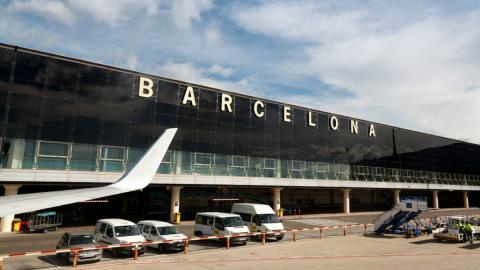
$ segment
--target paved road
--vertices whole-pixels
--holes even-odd
[[[431,237],[421,237],[413,239],[405,239],[401,237],[366,237],[353,235],[348,237],[312,238],[303,240],[272,242],[265,245],[252,244],[245,246],[233,247],[229,250],[222,248],[192,251],[187,255],[177,253],[157,255],[151,254],[140,257],[138,261],[128,258],[112,260],[108,257],[100,263],[86,264],[79,265],[78,269],[88,270],[101,269],[107,270],[114,269],[126,270],[135,269],[149,270],[160,269],[180,269],[184,270],[197,269],[227,270],[256,269],[276,269],[280,270],[303,269],[366,269],[370,270],[397,269],[433,269],[438,270],[449,269],[478,269],[478,263],[480,256],[479,244],[447,243],[435,241]],[[64,265],[53,266],[54,259],[44,256],[39,259],[40,263],[30,265],[20,258],[15,258],[5,264],[5,270],[36,269],[44,267],[70,269]]]
[[[23,234],[16,234],[0,235],[0,254],[24,251],[34,251],[54,248],[59,238],[65,231],[76,232],[93,232],[94,226],[86,226],[84,227],[78,227],[60,228],[58,232]],[[284,224],[287,229],[296,228],[306,228],[322,226],[337,225],[343,225],[353,223],[371,223],[378,216],[379,212],[372,212],[368,213],[353,213],[349,215],[341,214],[304,215],[301,219],[292,219],[292,217],[285,217]],[[436,211],[429,211],[421,214],[420,218],[430,218],[439,216],[456,215],[464,214],[465,215],[480,215],[480,210],[477,208],[472,208],[468,209],[444,209]],[[193,236],[193,222],[187,221],[178,226],[179,230],[183,232],[188,236]],[[319,232],[305,232],[297,235],[298,238],[318,237]],[[339,230],[325,232],[325,236],[338,235],[344,234],[340,228]],[[199,244],[199,249],[210,247],[219,247],[216,242],[206,244]],[[349,233],[361,233],[364,228],[359,227],[349,230]],[[195,249],[196,244],[192,244],[192,249]]]

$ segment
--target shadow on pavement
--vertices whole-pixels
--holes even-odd
[[[461,248],[466,249],[473,250],[471,249],[476,249],[480,247],[480,243],[476,243],[472,244],[468,244],[461,247]]]
[[[364,235],[365,237],[376,238],[388,239],[403,238],[402,236],[396,235],[376,234],[378,233],[366,233],[368,234]]]

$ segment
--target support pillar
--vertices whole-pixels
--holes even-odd
[[[464,208],[469,208],[469,204],[468,191],[463,191],[463,198],[464,204]]]
[[[183,188],[179,186],[170,186],[171,196],[170,218],[170,222],[174,223],[176,220],[175,215],[178,211],[179,213],[180,205],[180,190]]]
[[[1,232],[11,232],[12,230],[12,222],[14,218],[14,215],[10,215],[2,217],[1,216],[0,225]],[[15,195],[19,194],[18,193],[18,189],[22,186],[21,185],[15,184],[3,184],[5,190],[4,195],[4,196]]]
[[[344,189],[342,190],[343,194],[343,211],[345,214],[349,214],[350,212],[350,198],[349,196],[351,189]]]
[[[281,210],[281,194],[282,188],[272,188],[272,193],[273,209],[278,216],[279,213],[280,208]]]
[[[438,192],[438,190],[434,190],[432,191],[433,199],[433,208],[434,208],[438,209],[439,207]]]
[[[396,190],[392,191],[394,192],[394,203],[397,204],[400,202],[400,190]]]

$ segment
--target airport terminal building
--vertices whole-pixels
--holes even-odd
[[[95,201],[80,203],[60,210],[75,221],[110,217],[171,219],[178,210],[189,219],[196,211],[213,210],[227,210],[231,203],[237,201],[262,202],[273,205],[274,209],[301,209],[302,213],[374,210],[385,210],[403,194],[428,196],[430,207],[469,207],[469,201],[477,206],[480,183],[480,146],[469,143],[335,114],[160,77],[13,46],[0,43],[0,194],[12,194],[104,185],[114,181],[135,164],[145,150],[169,127],[179,127],[178,132],[152,184],[144,190]]]

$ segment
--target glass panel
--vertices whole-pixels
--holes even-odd
[[[128,151],[128,156],[127,169],[131,169],[143,155],[145,151],[144,149],[138,148],[129,148]]]
[[[37,161],[37,168],[40,169],[60,170],[65,170],[67,162],[66,158],[53,158],[43,157],[39,157]]]
[[[96,167],[97,148],[95,145],[77,144],[73,144],[72,149],[72,156],[70,164],[71,170],[78,170],[95,171]]]
[[[246,165],[246,157],[240,156],[232,156],[232,166],[237,167],[245,167]]]
[[[120,147],[114,147],[102,146],[101,157],[103,159],[110,159],[123,160],[124,156],[124,148]]]
[[[39,155],[46,156],[61,156],[66,157],[68,154],[68,144],[64,143],[41,142],[40,142],[39,151]]]
[[[195,165],[209,165],[211,162],[212,156],[211,154],[195,153]]]
[[[123,162],[119,161],[103,160],[105,161],[101,161],[101,171],[107,171],[116,172],[123,171]]]

